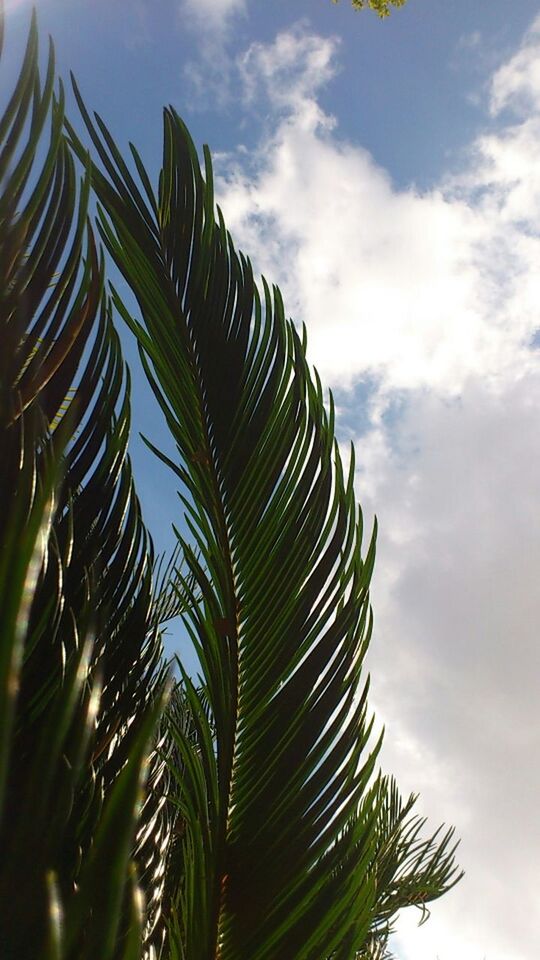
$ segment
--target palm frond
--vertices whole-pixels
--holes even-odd
[[[422,923],[430,917],[427,904],[440,897],[459,881],[463,875],[455,866],[455,852],[458,844],[454,840],[454,828],[444,831],[440,828],[427,838],[422,834],[428,820],[412,812],[418,797],[411,795],[405,804],[400,796],[396,782],[393,778],[384,778],[381,785],[383,797],[377,828],[378,836],[376,856],[372,868],[375,872],[378,891],[378,925],[387,935],[391,928],[392,918],[396,916],[398,911],[408,906],[416,906],[422,913]]]
[[[366,868],[373,878],[376,891],[375,906],[368,936],[360,951],[354,955],[359,960],[393,960],[387,944],[400,911],[411,906],[418,908],[421,914],[420,923],[424,923],[430,915],[427,905],[450,890],[463,876],[454,863],[457,843],[453,842],[454,830],[438,830],[430,837],[421,836],[427,820],[413,813],[417,797],[412,795],[403,803],[394,778],[384,777],[379,782],[379,797],[377,803],[376,839],[372,859]],[[356,818],[371,815],[369,809],[360,809],[346,829],[351,829]]]
[[[201,688],[184,675],[185,696],[196,737],[174,730],[179,766],[176,800],[183,824],[183,875],[171,928],[170,956],[201,960],[273,960],[276,956],[306,960],[354,957],[371,938],[382,897],[373,865],[381,846],[381,816],[387,793],[373,774],[379,745],[370,746],[367,689],[362,667],[372,628],[368,589],[375,555],[375,532],[362,559],[362,517],[354,496],[354,458],[345,477],[334,436],[332,397],[326,409],[320,380],[307,366],[305,341],[285,315],[279,291],[264,283],[259,294],[249,261],[235,251],[220,214],[216,223],[209,154],[203,179],[192,140],[172,107],[164,113],[164,157],[156,197],[134,146],[132,152],[142,183],[138,186],[99,116],[93,122],[74,88],[99,161],[92,169],[93,185],[101,204],[99,227],[104,243],[136,296],[143,320],[134,319],[114,292],[114,302],[138,340],[143,365],[179,451],[177,463],[158,453],[184,484],[185,519],[193,542],[181,541],[194,587],[184,580],[185,596],[191,601],[184,618],[202,667]],[[72,146],[82,160],[86,153],[73,128],[68,125]]]
[[[37,30],[34,14],[19,79],[0,122],[0,490],[3,507],[0,517],[0,613],[2,625],[0,664],[0,899],[3,904],[2,956],[6,958],[121,958],[140,954],[143,923],[132,861],[147,747],[162,707],[164,680],[160,641],[151,616],[152,547],[143,525],[126,452],[129,429],[128,381],[103,288],[103,271],[87,216],[88,175],[78,184],[75,166],[63,134],[63,92],[54,97],[54,54],[51,46],[43,85],[39,75]],[[50,133],[47,149],[39,150],[48,125]]]

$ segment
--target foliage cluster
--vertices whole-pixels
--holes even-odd
[[[407,0],[351,0],[353,8],[359,10],[368,8],[373,10],[382,19],[383,19],[389,16],[391,11],[391,6],[398,8],[404,6]],[[338,0],[333,0],[334,4],[340,1]]]
[[[382,959],[398,909],[413,904],[422,909],[458,880],[451,830],[422,838],[423,821],[413,814],[414,796],[403,804],[394,781],[377,772],[363,663],[373,626],[368,593],[375,552],[374,536],[362,557],[362,517],[353,494],[354,461],[345,476],[334,436],[334,413],[306,359],[306,340],[285,317],[279,290],[264,283],[259,292],[248,260],[236,251],[214,203],[208,151],[203,176],[191,137],[172,108],[165,109],[163,162],[156,193],[133,145],[130,168],[99,117],[91,118],[74,86],[92,153],[65,117],[63,87],[56,86],[52,43],[42,81],[34,17],[20,74],[0,121],[0,492],[0,848],[1,956],[7,960],[274,960]],[[143,365],[179,454],[168,462],[181,484],[186,538],[160,574],[136,495],[128,453],[130,384],[115,324],[122,317],[137,338]],[[168,681],[161,640],[162,623],[180,613],[200,659],[201,676]],[[114,288],[105,289],[105,258],[87,209],[92,190],[98,201],[97,232],[136,297],[141,316],[131,316]]]

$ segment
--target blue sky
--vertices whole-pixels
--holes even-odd
[[[369,523],[375,511],[381,527],[373,595],[376,628],[371,655],[373,706],[386,727],[385,766],[396,774],[404,792],[420,791],[422,809],[433,822],[455,823],[467,878],[433,910],[432,920],[420,929],[405,915],[393,944],[401,960],[534,960],[538,955],[539,766],[538,649],[540,543],[538,413],[540,398],[539,340],[540,186],[540,21],[537,4],[528,0],[411,0],[383,24],[371,12],[354,13],[346,0],[335,6],[328,0],[40,0],[40,28],[55,38],[60,75],[73,68],[88,106],[101,112],[120,146],[133,139],[152,171],[160,161],[161,105],[171,102],[184,117],[198,146],[207,141],[214,154],[218,198],[236,243],[252,257],[256,268],[281,285],[289,313],[308,327],[310,356],[337,397],[339,440],[356,442],[358,495]],[[135,469],[145,514],[159,547],[171,545],[170,520],[178,512],[174,481],[133,441]],[[27,0],[7,0],[7,72],[15,73],[29,15]],[[134,428],[166,442],[136,368],[133,347],[126,337],[126,351],[135,368]]]

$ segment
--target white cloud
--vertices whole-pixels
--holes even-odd
[[[182,13],[194,19],[202,27],[206,27],[206,29],[223,29],[226,25],[229,17],[234,14],[245,11],[245,0],[182,0],[181,7]]]
[[[253,101],[258,87],[262,84],[266,95],[275,107],[284,107],[298,114],[300,110],[316,106],[313,97],[314,92],[334,77],[337,67],[334,54],[339,43],[337,36],[327,39],[307,33],[303,24],[298,24],[291,30],[278,34],[273,45],[254,43],[238,59],[238,66],[247,99]],[[324,114],[317,110],[317,118],[324,123]]]
[[[518,112],[527,114],[531,109],[538,110],[540,106],[540,60],[539,56],[540,40],[540,16],[538,16],[527,31],[520,49],[494,73],[491,84],[491,98],[490,111],[494,115],[509,107]]]
[[[539,131],[521,127],[479,139],[475,146],[476,166],[431,191],[395,190],[386,172],[360,147],[337,138],[334,119],[323,112],[316,99],[319,88],[332,77],[337,42],[298,31],[279,36],[273,46],[253,45],[239,63],[250,99],[262,88],[272,109],[273,127],[246,168],[245,155],[229,161],[218,186],[228,225],[240,245],[249,250],[259,268],[281,284],[290,310],[298,321],[309,319],[310,354],[327,382],[351,386],[361,374],[377,375],[388,389],[424,386],[457,393],[469,375],[499,378],[529,363],[527,344],[536,327],[539,286],[535,269],[540,257],[540,237],[533,231],[532,212],[540,196]],[[533,186],[532,202],[524,195]]]
[[[358,492],[368,514],[376,508],[380,524],[378,559],[374,581],[375,639],[371,655],[374,704],[388,724],[384,761],[389,770],[397,770],[404,790],[420,790],[422,809],[433,819],[455,823],[462,841],[460,858],[468,876],[448,898],[434,908],[434,920],[406,940],[413,960],[448,960],[487,957],[491,960],[530,960],[540,920],[534,873],[540,848],[537,803],[540,788],[538,684],[540,665],[537,631],[540,608],[537,585],[540,555],[538,408],[540,404],[540,370],[495,391],[476,378],[451,402],[421,390],[410,395],[398,429],[399,453],[395,453],[383,427],[358,440]],[[362,480],[372,461],[363,462],[363,449],[371,450],[376,466],[376,484],[366,488]]]
[[[462,189],[476,204],[484,216],[498,219],[503,231],[511,230],[509,241],[519,246],[531,236],[539,237],[540,211],[540,15],[533,23],[517,53],[495,71],[489,86],[489,112],[493,118],[500,118],[505,111],[510,111],[512,120],[503,127],[479,136],[473,148],[474,164],[468,172],[453,181],[457,189]]]
[[[204,110],[210,107],[224,107],[229,103],[231,94],[230,89],[232,62],[227,49],[231,40],[233,25],[238,18],[247,15],[247,0],[180,0],[179,8],[179,21],[182,28],[190,31],[194,39],[196,56],[183,65],[183,78],[190,91],[190,109],[195,110]]]
[[[254,44],[238,62],[248,101],[267,112],[267,130],[256,152],[225,158],[219,167],[218,192],[227,223],[238,245],[251,254],[257,267],[282,286],[288,311],[308,326],[309,352],[327,384],[348,389],[339,397],[343,417],[357,434],[358,494],[368,516],[376,509],[380,522],[378,562],[374,579],[375,639],[372,654],[374,705],[387,723],[386,766],[397,774],[404,792],[420,790],[422,807],[433,825],[442,820],[456,824],[466,879],[434,908],[432,920],[418,931],[405,919],[396,944],[404,960],[529,960],[536,955],[540,914],[536,895],[540,837],[538,822],[540,719],[538,707],[540,592],[537,585],[540,557],[538,410],[540,406],[540,353],[530,345],[540,324],[540,217],[540,19],[531,28],[517,53],[493,74],[488,107],[492,123],[471,145],[467,165],[428,192],[397,188],[364,148],[340,138],[336,122],[321,109],[318,96],[337,68],[337,40],[311,35],[304,25],[277,37],[273,45]],[[374,384],[366,411],[355,413],[359,382]]]

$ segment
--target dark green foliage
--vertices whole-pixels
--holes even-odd
[[[89,184],[87,175],[78,185],[74,162],[63,137],[63,94],[53,97],[54,61],[51,47],[43,86],[37,68],[37,32],[33,21],[20,78],[0,124],[0,450],[1,473],[0,646],[0,884],[2,957],[118,957],[119,932],[128,922],[122,912],[129,885],[137,899],[129,865],[137,819],[143,761],[164,685],[160,640],[151,621],[151,546],[141,519],[126,452],[129,427],[128,385],[103,286],[102,271],[86,213]],[[48,126],[50,143],[41,162],[36,160],[37,149]]]
[[[334,436],[333,405],[307,364],[305,339],[285,317],[279,290],[256,286],[249,261],[236,252],[220,215],[215,219],[210,159],[203,177],[192,141],[173,109],[164,113],[164,155],[157,196],[134,148],[137,183],[99,117],[94,123],[77,97],[91,137],[94,164],[64,116],[62,87],[55,98],[52,47],[43,85],[39,78],[34,20],[19,81],[0,124],[0,491],[5,508],[0,517],[0,901],[3,906],[1,956],[7,960],[218,960],[347,960],[383,957],[396,911],[413,903],[423,909],[457,880],[450,833],[422,841],[412,799],[403,806],[393,782],[376,774],[378,745],[372,742],[363,660],[373,628],[368,593],[375,552],[374,535],[362,557],[362,516],[353,496],[354,461],[345,477]],[[138,339],[142,362],[177,446],[178,458],[169,464],[182,483],[185,519],[191,535],[161,572],[154,568],[151,541],[141,518],[128,460],[129,388],[87,208],[91,187],[101,203],[98,230],[138,301],[142,319],[132,317],[114,292],[113,303]],[[165,677],[158,626],[180,612],[200,658],[202,675],[196,685],[183,671],[163,710]],[[82,165],[79,183],[73,153]]]

